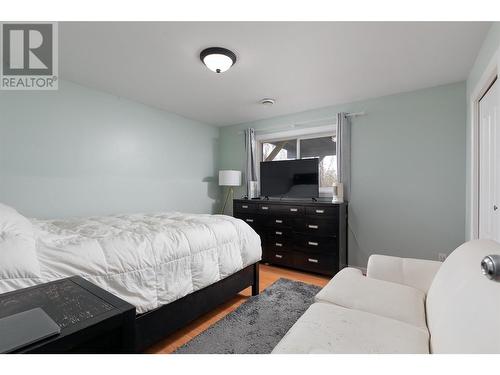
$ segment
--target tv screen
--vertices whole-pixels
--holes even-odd
[[[269,161],[260,163],[261,192],[261,196],[274,197],[299,198],[310,198],[319,196],[319,158],[312,158],[306,159],[279,161]]]

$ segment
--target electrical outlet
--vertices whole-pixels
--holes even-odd
[[[445,253],[438,253],[438,260],[442,262],[444,262],[447,256],[447,254]]]

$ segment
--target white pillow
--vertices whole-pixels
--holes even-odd
[[[4,204],[0,203],[0,236],[3,232],[12,233],[33,236],[33,228],[31,222],[25,217],[20,214],[14,209]]]
[[[0,279],[23,278],[27,278],[40,277],[40,269],[37,257],[35,239],[31,222],[12,208],[0,203]]]
[[[4,279],[23,278],[35,278],[40,277],[40,268],[37,257],[34,238],[23,235],[14,235],[4,232],[0,234],[0,280]]]

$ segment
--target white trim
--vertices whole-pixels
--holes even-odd
[[[472,91],[468,101],[470,108],[470,122],[471,124],[469,149],[470,147],[470,164],[471,170],[469,184],[470,184],[469,201],[469,211],[470,225],[468,229],[468,239],[478,239],[479,215],[479,126],[479,101],[492,82],[495,76],[500,77],[500,46],[491,59],[478,82]]]
[[[287,138],[294,137],[303,136],[322,133],[335,133],[335,124],[333,123],[330,125],[314,127],[310,127],[298,129],[294,129],[282,131],[271,133],[265,133],[256,135],[256,141],[260,142],[263,140],[267,141],[272,140],[278,140],[281,138],[285,139]]]

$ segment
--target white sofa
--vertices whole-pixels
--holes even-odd
[[[315,302],[293,326],[274,349],[272,353],[500,353],[500,282],[489,280],[481,272],[480,263],[485,255],[500,254],[500,244],[486,240],[476,240],[464,244],[451,253],[444,263],[440,262],[375,255],[370,256],[366,277],[358,269],[346,268],[339,272],[315,297]]]

